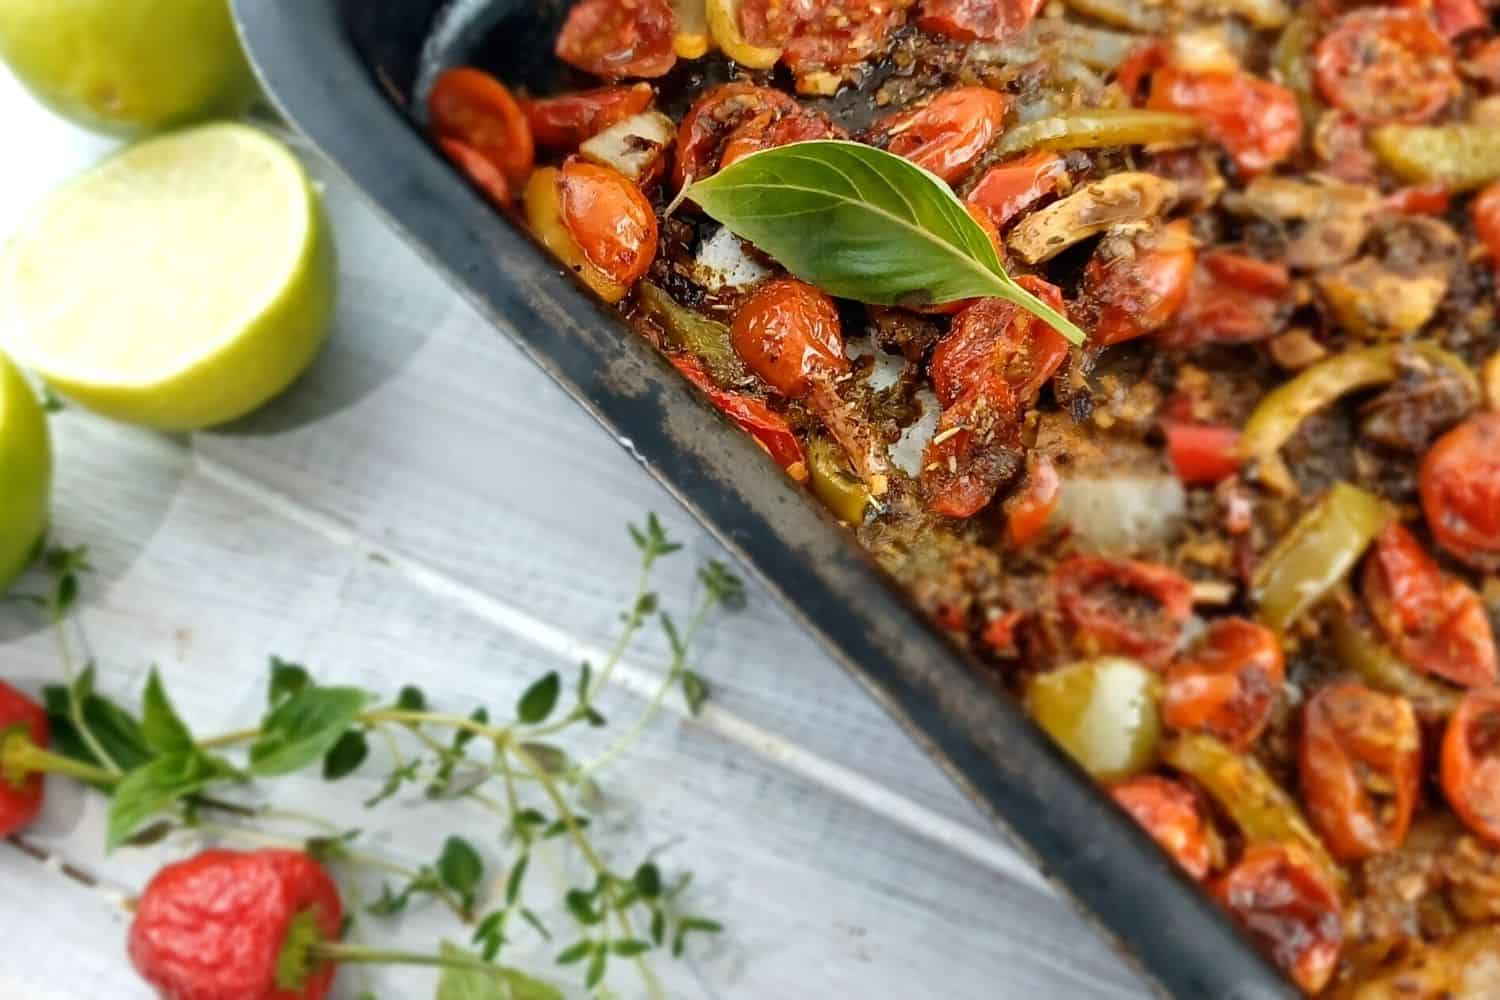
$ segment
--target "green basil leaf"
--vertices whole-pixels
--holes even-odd
[[[554,670],[533,684],[519,699],[517,706],[517,716],[523,724],[533,725],[543,722],[550,716],[558,701],[561,689],[561,678]]]
[[[157,670],[152,668],[143,697],[143,712],[142,731],[146,744],[153,750],[161,754],[181,753],[190,750],[194,744],[190,731],[176,711],[167,695]]]
[[[197,793],[215,781],[234,776],[236,772],[227,762],[194,749],[164,755],[128,773],[117,786],[112,796],[108,820],[107,849],[112,850],[127,841],[145,821],[184,797]]]
[[[322,759],[338,742],[370,702],[370,696],[360,689],[310,687],[287,699],[271,711],[262,722],[261,735],[250,748],[251,773],[260,776],[276,776],[292,773]]]
[[[81,703],[81,714],[83,722],[100,746],[120,768],[130,772],[155,756],[146,742],[140,723],[124,708],[102,696],[90,692],[83,683],[93,675],[87,671],[79,680],[75,688]],[[100,766],[106,762],[98,759],[78,732],[72,720],[67,689],[60,686],[49,686],[44,693],[49,722],[51,749],[73,759]]]
[[[323,759],[323,776],[325,780],[336,781],[347,776],[357,770],[367,758],[369,750],[366,736],[358,729],[349,729],[344,732]]]
[[[468,895],[482,880],[484,867],[482,859],[473,846],[460,837],[450,836],[446,841],[437,863],[437,870],[445,886],[463,895]]]
[[[564,1000],[563,994],[551,985],[510,968],[495,966],[491,969],[448,968],[441,976],[435,1000]],[[461,960],[474,957],[467,952],[445,941],[441,949],[442,957],[452,960]]]
[[[989,297],[1010,301],[1042,319],[1074,343],[1082,343],[1086,335],[1066,318],[1015,283],[1005,272],[993,243],[947,184],[933,174],[894,154],[853,142],[821,140],[788,145],[752,154],[690,187],[687,195],[708,215],[779,262],[793,274],[835,296],[873,304],[915,306]]]

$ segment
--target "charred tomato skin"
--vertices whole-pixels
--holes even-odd
[[[1421,465],[1419,483],[1421,502],[1429,529],[1441,547],[1458,560],[1475,569],[1488,572],[1500,569],[1500,412],[1487,412],[1472,417],[1440,438],[1427,453]]]
[[[1500,846],[1500,686],[1468,691],[1449,721],[1443,740],[1440,770],[1441,786],[1449,805],[1469,829],[1493,846]]]
[[[1206,877],[1212,864],[1213,852],[1209,829],[1195,794],[1179,781],[1156,775],[1145,775],[1113,785],[1111,795],[1192,878],[1200,880]]]
[[[1341,903],[1337,890],[1328,883],[1317,866],[1290,847],[1277,844],[1251,845],[1235,866],[1212,884],[1213,893],[1220,902],[1282,969],[1306,992],[1316,995],[1327,985],[1335,972],[1343,943]]]
[[[1268,628],[1243,618],[1233,617],[1216,620],[1193,651],[1169,664],[1165,672],[1161,709],[1166,726],[1176,730],[1209,733],[1234,749],[1245,750],[1259,738],[1268,723],[1286,673],[1280,640]]]
[[[583,71],[608,80],[636,77],[651,78],[663,76],[673,68],[677,59],[673,45],[675,18],[669,0],[581,0],[572,7],[554,49],[558,58]]]
[[[1066,638],[1079,656],[1114,655],[1134,657],[1147,666],[1161,667],[1174,653],[1192,610],[1192,586],[1187,579],[1166,566],[1135,560],[1076,555],[1058,565],[1051,576],[1051,586]]]
[[[1422,765],[1421,736],[1413,706],[1403,697],[1378,692],[1353,681],[1336,681],[1321,688],[1304,707],[1298,760],[1303,794],[1309,817],[1332,854],[1341,861],[1355,861],[1398,848],[1404,842],[1419,798]]]

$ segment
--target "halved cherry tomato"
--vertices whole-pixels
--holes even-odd
[[[1060,500],[1061,480],[1051,460],[1033,452],[1028,458],[1026,478],[1020,490],[1005,501],[1006,529],[1008,543],[1014,548],[1025,548],[1043,536],[1049,521]]]
[[[785,8],[792,16],[779,20],[758,36],[766,39],[761,44],[783,46],[783,61],[794,74],[801,75],[822,69],[864,62],[883,46],[890,32],[905,19],[905,5],[887,0],[841,0],[837,4],[822,0],[746,0],[745,7]],[[751,16],[742,8],[741,23],[742,31],[748,27]]]
[[[1025,30],[1034,18],[1041,6],[1041,0],[924,0],[916,25],[924,30],[966,42],[979,40],[995,42],[1006,40]]]
[[[1090,333],[1090,342],[1100,346],[1114,345],[1152,333],[1168,324],[1187,299],[1197,256],[1187,219],[1168,224],[1162,231],[1140,235],[1134,242],[1129,253],[1110,252],[1111,244],[1102,244],[1085,269],[1080,301],[1074,311],[1081,314]]]
[[[1392,192],[1384,198],[1382,204],[1385,209],[1394,213],[1412,215],[1445,215],[1449,209],[1452,198],[1447,187],[1439,182],[1400,188]]]
[[[628,86],[616,86],[521,102],[537,145],[545,148],[572,151],[584,142],[613,125],[647,109],[655,96],[650,84],[639,83]]]
[[[903,157],[950,182],[962,176],[985,151],[1001,128],[1010,103],[1009,98],[985,87],[967,86],[941,93],[924,107],[901,113],[879,122],[871,131],[871,138],[892,153]]]
[[[1284,265],[1270,263],[1225,250],[1211,250],[1200,255],[1186,298],[1171,324],[1157,334],[1157,341],[1169,347],[1183,348],[1213,343],[1226,344],[1255,342],[1269,337],[1277,331],[1278,321],[1286,305],[1286,294],[1291,287],[1290,274]]]
[[[487,195],[496,206],[506,208],[510,205],[513,195],[510,185],[502,171],[491,161],[463,143],[452,139],[438,138],[438,144],[448,158],[463,171],[468,178]]]
[[[1500,688],[1492,687],[1468,691],[1449,721],[1443,743],[1441,765],[1441,783],[1446,799],[1462,821],[1474,832],[1492,844],[1500,845]]]
[[[707,375],[698,359],[678,354],[671,359],[674,365],[708,397],[718,409],[756,439],[775,461],[799,481],[807,478],[808,472],[805,453],[795,434],[785,419],[771,410],[764,401],[755,397],[722,389]]]
[[[1461,90],[1450,48],[1419,11],[1363,7],[1344,15],[1314,49],[1313,62],[1319,91],[1327,101],[1368,123],[1421,123],[1437,115]]]
[[[580,70],[610,80],[632,77],[653,78],[663,76],[673,68],[677,58],[674,48],[675,20],[669,0],[579,0],[571,10],[556,44],[556,56]]]
[[[1484,189],[1475,198],[1471,205],[1471,211],[1476,233],[1490,255],[1492,265],[1500,269],[1500,182],[1494,182]]]
[[[730,331],[735,349],[753,371],[783,394],[796,399],[806,395],[813,381],[825,380],[849,370],[840,320],[834,302],[816,287],[789,277],[766,282],[744,303]]]
[[[1500,570],[1500,412],[1477,414],[1439,439],[1430,449],[1422,464],[1419,480],[1422,505],[1429,528],[1440,545],[1459,560],[1481,571]]]
[[[721,170],[744,157],[760,151],[803,141],[847,138],[847,133],[822,113],[799,108],[790,112],[767,110],[739,126],[730,134],[724,144],[719,166]]]
[[[802,109],[795,99],[778,90],[745,83],[730,83],[711,90],[697,101],[682,120],[674,169],[674,182],[679,189],[690,180],[700,180],[718,171],[725,142],[741,126],[768,112],[781,115],[793,115]]]
[[[1234,427],[1173,421],[1165,421],[1162,426],[1166,437],[1168,456],[1179,479],[1187,485],[1214,485],[1226,479],[1238,472],[1241,464],[1240,432]]]
[[[1153,109],[1182,111],[1200,118],[1208,134],[1228,151],[1238,170],[1247,176],[1262,173],[1290,157],[1300,143],[1302,124],[1296,94],[1284,87],[1246,74],[1217,71],[1195,71],[1166,66],[1154,72],[1148,106]]]
[[[1124,781],[1111,789],[1112,797],[1195,879],[1203,879],[1209,870],[1213,855],[1211,838],[1196,796],[1180,782],[1156,775],[1145,775]]]
[[[1294,847],[1271,843],[1250,845],[1238,863],[1212,886],[1215,895],[1260,946],[1308,994],[1318,994],[1328,983],[1336,968],[1343,942],[1342,907],[1338,892],[1321,873],[1319,867]]]
[[[1404,842],[1417,801],[1422,768],[1420,731],[1412,704],[1402,696],[1380,693],[1354,681],[1337,681],[1320,689],[1305,706],[1298,760],[1301,785],[1308,816],[1332,854],[1341,861],[1354,861],[1395,849]]]
[[[1269,629],[1243,618],[1233,617],[1216,620],[1195,650],[1173,662],[1166,670],[1161,706],[1165,725],[1180,731],[1209,733],[1236,750],[1245,750],[1260,736],[1269,720],[1284,678],[1284,659],[1279,639]]]
[[[1491,626],[1479,594],[1458,578],[1446,576],[1408,530],[1397,522],[1383,530],[1366,562],[1363,577],[1363,592],[1374,620],[1398,656],[1410,667],[1466,687],[1490,686],[1497,680],[1497,651]]]
[[[1118,655],[1134,657],[1148,666],[1160,666],[1172,657],[1192,610],[1192,586],[1187,579],[1166,566],[1134,560],[1079,556],[1061,563],[1052,573],[1051,584],[1068,638],[1079,656]]]
[[[940,342],[933,355],[929,370],[935,394],[944,407],[952,406],[982,382],[986,373],[997,372],[1012,389],[1011,395],[1022,409],[1030,407],[1048,380],[1056,373],[1068,355],[1068,342],[1050,326],[1012,304],[998,299],[983,299],[965,308],[955,319],[949,334]],[[1063,309],[1061,290],[1047,282],[1029,275],[1018,277],[1017,282],[1054,308]]]
[[[439,138],[456,140],[499,168],[513,190],[524,185],[535,164],[535,147],[529,123],[519,105],[504,84],[482,71],[467,67],[446,71],[438,80],[429,97],[428,106],[430,125]]]
[[[1488,17],[1484,9],[1477,0],[1429,0],[1407,0],[1407,5],[1423,9],[1430,7],[1430,14],[1440,34],[1450,41],[1467,32],[1488,26]]]
[[[560,169],[553,167],[542,167],[533,173],[524,190],[523,201],[527,224],[538,240],[567,268],[572,271],[607,303],[618,303],[629,294],[630,289],[612,279],[589,261],[564,219],[561,198]]]
[[[991,168],[965,198],[967,205],[982,209],[994,226],[1003,227],[1020,213],[1056,190],[1068,173],[1066,163],[1057,153],[1045,150],[1032,153]]]
[[[625,286],[631,285],[645,274],[655,257],[658,244],[658,223],[650,202],[628,178],[611,168],[581,160],[575,157],[564,163],[558,181],[564,222],[590,263],[613,281]]]
[[[933,439],[924,451],[920,480],[929,510],[943,517],[971,518],[991,502],[1001,486],[1021,470],[1021,412],[1013,389],[1000,373],[989,368],[954,404],[945,408]]]

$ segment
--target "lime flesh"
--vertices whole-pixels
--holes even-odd
[[[54,111],[85,127],[125,135],[141,134],[243,111],[256,92],[255,82],[237,39],[227,0],[0,0],[0,54],[30,91]]]
[[[59,391],[85,407],[115,419],[170,430],[191,430],[232,420],[258,407],[290,384],[314,358],[331,321],[336,283],[332,241],[318,198],[298,160],[278,141],[248,126],[221,123],[170,134],[134,145],[55,192],[0,255],[0,346]]]
[[[52,469],[50,438],[46,417],[30,386],[14,366],[0,354],[0,594],[6,589],[25,568],[46,528]]]

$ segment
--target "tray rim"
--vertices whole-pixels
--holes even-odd
[[[547,256],[529,236],[501,218],[431,150],[348,37],[342,0],[230,0],[238,30],[266,94],[283,116],[405,243],[619,441],[676,500],[780,601],[797,623],[876,700],[1159,995],[1230,1000],[1274,1000],[1301,996],[1198,887],[1005,695],[982,681],[977,663],[940,637],[846,531],[783,476],[746,435],[729,425],[641,337],[617,337],[628,326]],[[804,596],[847,599],[815,613],[797,599]],[[548,324],[577,343],[523,330],[524,322]],[[457,223],[439,233],[423,208],[443,211]],[[596,378],[579,375],[581,356],[600,364]],[[861,615],[847,600],[852,595],[875,606]],[[724,515],[739,510],[755,524]]]

